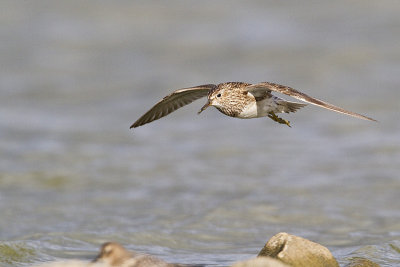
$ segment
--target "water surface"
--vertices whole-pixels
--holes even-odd
[[[3,1],[0,28],[1,48],[0,93],[0,239],[0,261],[2,266],[23,266],[53,260],[93,258],[102,242],[114,240],[131,249],[152,254],[171,262],[201,263],[213,266],[227,266],[236,261],[254,257],[270,237],[283,231],[304,237],[327,246],[343,266],[353,257],[365,257],[385,266],[400,265],[400,176],[400,125],[399,121],[400,77],[400,6],[397,1],[381,1],[374,3],[364,1],[306,2],[223,1],[189,2],[184,1],[92,2],[68,1]],[[288,85],[314,96],[377,119],[378,123],[362,121],[309,106],[295,114],[284,116],[292,122],[292,129],[268,119],[241,120],[229,118],[211,108],[197,117],[196,113],[205,102],[200,100],[160,120],[132,131],[128,127],[153,104],[174,89],[208,83],[217,83],[227,81],[261,82],[270,81]]]

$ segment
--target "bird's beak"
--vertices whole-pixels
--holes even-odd
[[[199,114],[203,111],[212,104],[208,101],[200,110],[198,113]]]

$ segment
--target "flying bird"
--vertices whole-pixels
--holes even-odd
[[[213,106],[225,115],[237,118],[246,119],[264,117],[268,117],[277,122],[286,125],[290,127],[290,122],[277,116],[276,113],[287,113],[294,112],[308,104],[287,101],[272,94],[272,92],[276,92],[284,94],[305,102],[314,105],[333,111],[361,119],[372,121],[376,121],[375,119],[353,112],[349,111],[313,97],[287,86],[269,82],[263,82],[255,84],[251,84],[242,82],[227,82],[216,85],[214,84],[208,84],[192,87],[179,89],[166,96],[156,104],[136,121],[132,124],[130,128],[135,128],[159,119],[192,102],[203,97],[207,97],[207,103],[199,110],[198,115],[209,106]]]

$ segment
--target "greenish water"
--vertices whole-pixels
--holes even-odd
[[[398,119],[400,107],[400,6],[397,1],[368,2],[364,1],[306,2],[221,1],[191,2],[176,1],[160,2],[3,1],[0,28],[1,67],[0,72],[0,266],[26,266],[52,260],[76,259],[89,260],[95,256],[101,243],[112,240],[123,244],[130,249],[152,254],[172,262],[227,266],[236,261],[254,257],[270,237],[282,231],[304,237],[327,246],[343,266],[353,257],[365,257],[384,266],[400,265],[400,124]],[[174,89],[208,83],[217,83],[227,81],[261,82],[270,81],[288,85],[316,97],[377,119],[378,123],[362,121],[309,106],[285,118],[291,120],[292,128],[277,124],[269,119],[242,120],[229,118],[212,109],[196,114],[205,101],[200,100],[160,120],[132,131],[128,127],[153,104]]]

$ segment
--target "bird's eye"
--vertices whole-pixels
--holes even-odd
[[[217,97],[221,97],[221,96],[220,92],[218,95],[217,93]]]

